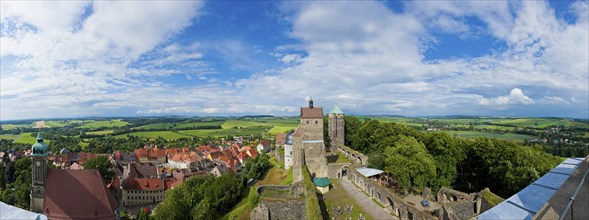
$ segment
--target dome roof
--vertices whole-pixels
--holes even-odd
[[[69,153],[69,152],[66,148],[62,148],[60,151],[60,154],[63,155]]]
[[[36,143],[32,145],[32,150],[33,156],[46,156],[48,153],[48,146],[43,140],[43,138],[39,132]]]
[[[289,133],[288,133],[286,137],[285,144],[290,145],[294,144],[293,143],[293,133],[295,132],[291,132]]]
[[[340,107],[336,105],[333,109],[330,110],[328,114],[344,114],[343,111],[339,108]]]

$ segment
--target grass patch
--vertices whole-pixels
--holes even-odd
[[[168,140],[175,140],[181,138],[191,138],[191,136],[169,131],[150,131],[146,132],[134,132],[126,134],[123,134],[115,136],[117,138],[126,138],[127,136],[128,135],[133,136],[150,139],[155,139],[159,137],[161,137]]]
[[[332,154],[328,156],[327,155],[327,159],[328,163],[350,163],[354,162],[350,159],[346,157],[341,153],[338,151],[334,151],[336,152]]]
[[[489,203],[490,206],[493,207],[506,200],[493,193],[487,188],[485,188],[481,193],[482,198]]]
[[[323,219],[322,213],[321,212],[321,208],[319,204],[319,200],[317,196],[317,191],[313,183],[312,184],[312,179],[309,173],[306,165],[303,165],[303,172],[305,185],[306,197],[306,218],[309,219]]]
[[[128,122],[124,121],[123,121],[120,119],[112,119],[114,120],[97,121],[93,121],[83,125],[79,127],[82,128],[91,128],[108,127],[106,128],[120,127],[124,126],[128,124]]]
[[[324,195],[326,208],[328,209],[329,219],[333,217],[338,218],[336,219],[347,218],[358,219],[361,213],[367,219],[375,219],[362,209],[362,208],[351,195],[349,195],[347,191],[343,189],[340,183],[340,179],[330,179],[333,187],[331,188],[329,192]],[[336,208],[339,206],[343,210],[346,205],[354,207],[351,214],[344,211],[341,215],[337,215],[332,211],[332,207]],[[384,207],[380,203],[376,203],[382,207]]]

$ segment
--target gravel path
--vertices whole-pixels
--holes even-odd
[[[397,219],[389,214],[382,208],[376,204],[372,199],[367,196],[362,192],[355,186],[348,179],[343,177],[340,182],[343,188],[347,191],[349,195],[351,195],[362,208],[372,216],[377,219]]]

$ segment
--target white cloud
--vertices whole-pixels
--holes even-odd
[[[571,104],[570,102],[560,97],[554,96],[546,96],[544,97],[538,101],[539,103],[548,104],[564,104],[568,105]]]
[[[509,95],[504,96],[500,96],[493,98],[482,98],[479,102],[480,104],[485,105],[513,105],[522,104],[526,105],[533,104],[536,102],[534,100],[523,94],[522,90],[518,88],[513,88],[515,89],[512,89]]]
[[[76,2],[63,9],[57,8],[51,12],[19,12],[18,8],[8,8],[2,1],[2,25],[9,23],[10,31],[2,30],[0,55],[15,71],[1,73],[1,119],[55,116],[56,112],[96,115],[126,111],[130,114],[221,114],[259,113],[296,115],[299,105],[306,105],[303,97],[314,96],[315,104],[326,108],[338,104],[347,112],[366,114],[438,115],[457,114],[499,114],[487,106],[494,105],[510,115],[509,109],[534,108],[533,104],[554,105],[570,104],[578,111],[570,114],[583,117],[587,109],[589,67],[589,31],[587,2],[576,2],[570,7],[578,18],[571,24],[558,19],[547,2],[408,2],[403,13],[393,12],[382,3],[370,1],[294,2],[285,13],[290,24],[287,35],[300,42],[277,46],[273,54],[278,62],[285,63],[283,67],[257,71],[248,77],[228,80],[210,74],[221,74],[207,60],[204,48],[216,53],[233,69],[245,70],[257,65],[256,57],[250,57],[251,51],[259,53],[259,48],[241,39],[224,40],[183,44],[172,42],[199,14],[202,3],[185,2],[147,3],[132,6],[132,2]],[[474,57],[427,60],[424,54],[443,39],[435,39],[432,27],[451,34],[464,35],[483,29],[506,47]],[[209,84],[190,87],[177,86],[158,81],[159,77],[179,74]],[[475,26],[466,21],[474,16],[484,24]],[[81,17],[85,7],[94,7],[88,18]],[[498,97],[496,91],[510,91],[508,95]],[[519,88],[523,88],[536,99],[526,96]],[[46,109],[30,108],[44,103]]]
[[[66,116],[72,112],[81,112],[87,114],[104,114],[110,111],[101,109],[127,105],[117,105],[122,102],[133,102],[134,98],[129,95],[130,91],[140,91],[147,95],[154,91],[145,88],[162,85],[142,76],[165,73],[169,71],[155,66],[202,58],[202,54],[192,51],[170,55],[149,65],[133,66],[140,56],[147,53],[176,35],[189,25],[200,9],[202,2],[108,2],[104,1],[90,2],[25,2],[1,1],[2,15],[1,19],[2,31],[0,38],[1,49],[0,54],[3,60],[3,65],[11,66],[11,71],[2,71],[0,84],[2,109],[0,118],[5,119],[57,116]],[[30,108],[44,102],[45,107]],[[144,103],[135,103],[134,108]],[[130,100],[122,101],[125,97]]]

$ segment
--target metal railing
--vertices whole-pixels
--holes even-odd
[[[579,191],[583,185],[589,173],[589,168],[584,175],[582,179],[576,189],[574,193],[571,197],[565,208],[565,209],[561,214],[559,218],[559,220],[563,220],[570,208],[571,210],[571,220],[574,219],[574,212],[573,205],[575,201],[575,199]]]

